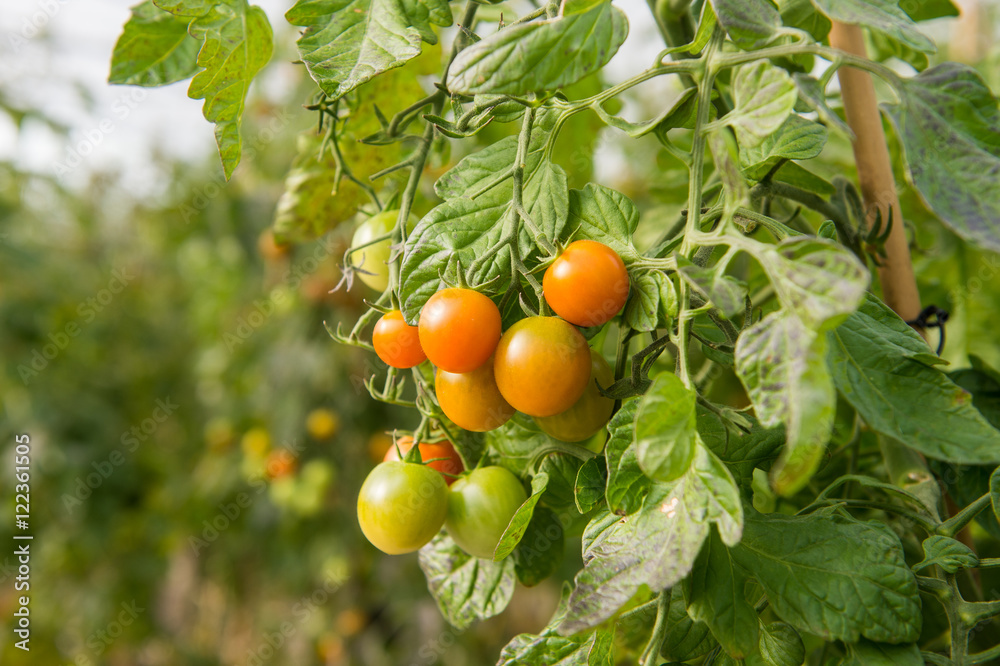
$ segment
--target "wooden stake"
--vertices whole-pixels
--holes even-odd
[[[921,303],[913,270],[901,212],[881,118],[871,77],[867,72],[855,68],[841,67],[838,73],[847,122],[855,134],[853,149],[857,166],[860,187],[869,225],[874,225],[876,210],[880,211],[883,225],[887,222],[889,210],[892,210],[893,225],[885,247],[887,257],[878,271],[885,303],[906,321],[916,320],[921,310]],[[835,22],[829,34],[830,46],[866,58],[866,50],[862,29],[858,26]]]

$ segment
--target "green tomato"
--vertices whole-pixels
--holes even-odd
[[[492,560],[495,549],[515,512],[528,498],[521,481],[514,474],[502,467],[492,466],[477,469],[452,484],[448,496],[448,510],[444,528],[460,548],[476,557]]]
[[[351,254],[351,260],[357,276],[361,281],[376,291],[382,292],[387,288],[389,277],[389,262],[391,255],[391,241],[386,239],[362,248]],[[396,223],[399,210],[390,210],[381,212],[364,221],[356,230],[351,243],[352,247],[358,247],[392,231]],[[418,220],[412,213],[406,226],[408,230],[412,230]]]
[[[601,432],[612,416],[615,401],[601,395],[597,384],[607,389],[614,381],[614,373],[602,355],[591,349],[591,369],[589,382],[582,396],[568,409],[552,416],[544,417],[535,417],[535,421],[542,430],[554,438],[568,442],[576,442],[586,440]],[[603,446],[603,438],[598,446]],[[594,452],[600,452],[600,447]]]
[[[440,530],[445,520],[449,505],[447,485],[439,472],[427,466],[390,460],[377,465],[368,476],[362,486],[358,500],[358,520],[363,533],[372,544],[387,554],[400,554],[416,551],[430,541]]]

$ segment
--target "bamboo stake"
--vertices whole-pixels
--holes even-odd
[[[906,321],[916,320],[921,310],[920,298],[913,270],[901,212],[881,118],[871,77],[866,71],[843,66],[838,73],[847,122],[855,134],[853,149],[857,166],[860,187],[869,225],[874,225],[876,210],[880,211],[883,227],[886,223],[891,208],[893,225],[885,246],[887,257],[878,271],[885,303]],[[829,36],[831,46],[862,57],[867,57],[862,28],[834,21]]]

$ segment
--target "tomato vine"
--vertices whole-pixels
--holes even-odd
[[[451,444],[470,472],[448,492],[432,473],[434,524],[400,544],[378,532],[374,494],[363,497],[362,524],[386,552],[419,551],[431,591],[446,619],[459,629],[504,610],[516,580],[533,585],[558,570],[564,541],[580,538],[584,560],[551,623],[541,634],[517,636],[503,651],[499,664],[597,663],[803,664],[982,664],[1000,657],[1000,645],[969,652],[974,628],[1000,615],[1000,605],[957,574],[998,566],[957,538],[976,519],[1000,537],[1000,412],[982,391],[970,391],[879,296],[890,292],[902,221],[890,199],[872,202],[866,186],[809,166],[829,143],[849,147],[856,125],[827,90],[834,76],[849,68],[877,77],[890,92],[883,105],[907,176],[931,214],[965,242],[1000,251],[1000,195],[984,175],[1000,173],[998,102],[979,73],[964,64],[927,62],[934,48],[917,21],[951,15],[951,2],[939,0],[918,20],[891,0],[649,2],[665,47],[649,67],[605,89],[598,74],[627,39],[627,16],[608,0],[569,0],[534,7],[508,24],[485,3],[469,1],[457,12],[444,0],[360,1],[354,10],[330,0],[300,0],[286,17],[304,30],[297,41],[302,62],[316,84],[319,142],[306,144],[304,160],[332,159],[333,198],[343,182],[357,186],[372,204],[352,205],[323,229],[397,210],[393,229],[358,242],[344,257],[345,286],[352,287],[356,254],[388,240],[387,284],[351,329],[329,326],[334,341],[372,351],[368,331],[390,309],[397,326],[420,326],[421,354],[378,353],[391,367],[364,377],[371,398],[419,412],[411,441]],[[568,138],[592,160],[594,131],[573,135],[572,124],[585,117],[636,142],[646,142],[687,174],[671,222],[646,194],[638,206],[627,194],[566,172],[560,149]],[[570,317],[542,275],[579,240],[598,244],[627,272],[628,295],[597,317]],[[828,34],[844,25],[859,26],[922,63],[910,77],[882,62],[831,46]],[[484,335],[469,334],[469,321],[446,320],[431,348],[427,306],[451,287],[485,301],[491,314],[471,316]],[[660,76],[679,82],[684,91],[647,121],[633,122],[613,114],[614,106]],[[949,517],[937,480],[964,465],[992,475]],[[601,419],[597,438],[565,443],[551,434],[593,432],[543,422],[576,409]],[[351,141],[393,158],[362,176],[346,156]],[[154,3],[162,21],[200,23],[195,2]],[[481,492],[503,494],[503,515],[489,514],[471,478],[502,478]],[[238,26],[201,31],[202,53],[230,45]],[[426,90],[411,69],[432,59],[445,35],[449,45]],[[929,636],[923,598],[938,599],[949,627]],[[297,173],[288,183],[290,196],[328,183],[330,175]],[[133,41],[115,51],[116,72],[144,63]],[[230,87],[206,90],[206,116],[222,102],[243,104]],[[532,540],[555,520],[559,542],[539,555]],[[415,458],[373,471],[428,476]],[[242,15],[256,11],[243,0],[223,0],[212,11]],[[309,230],[278,218],[278,238],[301,239]],[[220,150],[228,174],[240,155],[219,133]],[[600,290],[579,280],[560,289],[581,299]],[[981,363],[968,372],[1000,386],[1000,374]],[[375,117],[379,131],[355,137],[353,128]],[[584,364],[595,353],[594,368],[614,367],[610,383]],[[396,80],[411,84],[413,97],[394,99]],[[249,84],[256,60],[237,74]],[[214,62],[199,56],[196,66],[213,72]],[[443,401],[443,370],[454,387]],[[491,335],[498,316],[504,337]]]

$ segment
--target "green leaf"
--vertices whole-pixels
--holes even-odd
[[[766,625],[761,625],[757,652],[748,656],[745,661],[746,666],[801,666],[805,660],[806,656],[805,649],[801,638],[796,630],[789,625],[781,622],[776,622]]]
[[[780,14],[782,23],[786,26],[808,31],[819,43],[825,40],[832,26],[830,20],[815,9],[809,0],[781,0],[780,5]]]
[[[732,316],[745,310],[746,285],[734,277],[724,274],[720,275],[715,269],[711,268],[698,266],[685,257],[678,254],[676,258],[679,276],[687,282],[697,294],[707,301],[712,303],[727,316]]]
[[[197,59],[197,65],[204,69],[192,78],[187,95],[193,99],[204,99],[203,113],[205,118],[215,124],[215,135],[227,180],[239,162],[242,154],[240,130],[245,101],[251,81],[270,59],[273,47],[272,31],[265,13],[258,7],[236,0],[215,5],[208,13],[193,20],[189,27],[190,35],[203,44]]]
[[[601,69],[617,51],[628,35],[628,23],[624,13],[609,2],[590,0],[568,0],[561,5],[560,15],[554,18],[512,25],[489,36],[461,51],[452,63],[447,80],[448,89],[453,93],[472,95],[478,93],[499,93],[522,95],[541,90],[551,90],[572,84]]]
[[[979,563],[979,558],[969,547],[953,538],[937,535],[933,535],[925,539],[922,544],[924,555],[923,560],[912,567],[914,572],[936,565],[940,567],[949,574],[954,574],[960,569],[977,567]]]
[[[548,484],[549,478],[546,473],[541,472],[533,477],[531,483],[532,494],[528,498],[516,511],[496,546],[493,559],[497,563],[510,555],[521,540],[533,515],[536,506]]]
[[[697,435],[695,411],[696,397],[674,373],[662,372],[654,380],[650,388],[640,399],[635,424],[635,436],[637,460],[641,469],[654,481],[673,481],[687,472],[693,460],[697,445]]]
[[[743,516],[738,489],[722,463],[705,447],[699,447],[689,472],[675,482],[653,484],[639,511],[622,519],[602,509],[589,524],[584,535],[584,569],[577,574],[568,612],[559,627],[560,634],[567,635],[595,626],[612,616],[645,584],[652,589],[664,589],[675,584],[688,575],[712,523],[717,524],[724,543],[734,544],[741,536]]]
[[[518,136],[507,136],[462,158],[457,164],[439,177],[434,186],[435,193],[442,199],[477,198],[511,179],[516,158]],[[525,160],[524,175],[526,180],[531,178],[543,160],[546,142],[557,120],[556,113],[538,112],[534,121]]]
[[[911,18],[899,8],[897,0],[812,0],[814,5],[832,20],[854,25],[860,25],[885,34],[914,49],[927,53],[934,53],[937,49],[931,40],[918,30]]]
[[[154,4],[161,9],[169,12],[175,16],[193,18],[206,15],[219,0],[154,0]]]
[[[356,204],[357,198],[346,192],[338,192],[338,196],[331,196],[337,190],[336,163],[331,153],[327,152],[321,161],[318,150],[323,137],[310,130],[299,138],[300,149],[291,168],[285,178],[284,191],[278,201],[275,212],[274,229],[277,236],[284,239],[299,240],[318,237],[340,222],[351,218],[344,214],[344,204]]]
[[[1000,170],[1000,112],[995,98],[979,74],[970,67],[954,63],[943,63],[921,72],[918,76],[900,81],[897,88],[899,103],[882,105],[894,123],[904,148],[909,176],[924,202],[942,221],[963,238],[988,249],[1000,251],[1000,191],[994,186]]]
[[[710,40],[718,21],[714,11],[710,2],[703,2],[702,8],[697,27],[696,33],[688,49],[684,49],[688,52],[695,55],[701,53]]]
[[[750,487],[755,468],[767,468],[778,455],[785,442],[786,436],[784,428],[765,429],[755,422],[750,433],[737,435],[726,429],[716,415],[699,406],[698,415],[698,430],[702,440],[727,466],[731,470],[738,485],[745,488]]]
[[[112,56],[109,83],[145,86],[160,86],[189,78],[198,71],[197,56],[200,43],[188,34],[189,18],[176,16],[157,7],[149,0],[131,8],[131,16],[116,44]]]
[[[806,74],[798,72],[791,75],[798,92],[798,99],[816,111],[820,119],[829,126],[835,127],[848,137],[853,137],[853,132],[843,119],[832,109],[827,104],[825,91],[818,80]]]
[[[427,579],[429,589],[445,619],[456,629],[463,630],[476,621],[497,615],[505,609],[511,599],[515,585],[514,564],[511,559],[496,563],[470,556],[460,549],[447,535],[440,533],[428,544],[419,550],[419,564]]]
[[[677,295],[672,281],[662,272],[653,270],[639,275],[631,281],[631,294],[624,310],[624,319],[627,326],[635,330],[648,331],[666,327],[677,313]]]
[[[546,456],[539,467],[540,473],[546,473],[549,477],[548,486],[542,502],[547,506],[557,511],[576,511],[575,494],[576,479],[583,461],[575,455],[557,451]]]
[[[582,190],[569,190],[569,211],[562,238],[587,239],[603,243],[616,251],[627,266],[638,260],[639,255],[632,243],[632,237],[638,224],[639,213],[634,203],[625,195],[612,189],[589,182]]]
[[[929,66],[929,60],[927,54],[912,48],[882,33],[872,32],[867,35],[867,46],[868,56],[872,61],[883,62],[893,57],[909,64],[917,71],[923,71]]]
[[[825,127],[817,123],[807,120],[796,114],[792,114],[788,118],[774,134],[767,136],[757,147],[741,147],[739,153],[740,165],[751,179],[759,180],[781,159],[810,159],[819,155],[827,139],[827,131]]]
[[[925,364],[936,359],[918,336],[894,313],[870,295],[859,309],[837,328],[827,334],[829,341],[828,362],[833,379],[839,391],[873,430],[898,440],[932,458],[964,464],[1000,463],[1000,431],[992,427],[973,405],[970,394],[950,380],[946,374]]]
[[[776,7],[768,0],[711,0],[719,23],[726,31],[735,44],[746,51],[762,47],[769,41],[780,24],[780,16]]]
[[[577,509],[582,514],[588,513],[603,502],[607,483],[607,476],[604,458],[597,456],[586,461],[581,467],[577,476],[574,495]]]
[[[338,99],[367,81],[390,69],[400,66],[421,53],[421,41],[434,44],[437,40],[432,26],[449,26],[453,22],[448,0],[299,0],[284,16],[293,25],[306,28],[297,41],[300,56],[310,74],[324,92],[334,99]]]
[[[847,249],[834,242],[811,237],[791,237],[774,246],[746,241],[740,247],[753,255],[765,270],[783,306],[792,311],[811,329],[822,331],[835,327],[857,308],[864,298],[870,278],[867,268]]]
[[[945,17],[953,17],[960,15],[959,9],[949,0],[923,0],[920,2],[907,2],[903,7],[909,16],[916,22]]]
[[[692,619],[706,623],[714,636],[730,656],[741,660],[756,651],[758,640],[758,616],[753,606],[746,600],[744,591],[748,578],[733,561],[729,550],[722,542],[717,533],[713,532],[701,550],[688,581],[687,595],[687,610]]]
[[[779,311],[769,315],[741,333],[736,346],[735,357],[737,374],[747,390],[761,424],[767,427],[786,426],[786,446],[778,463],[772,471],[772,481],[776,491],[785,496],[793,495],[806,484],[818,467],[832,432],[836,405],[836,394],[825,363],[825,339],[806,327],[797,317]]]
[[[707,142],[712,156],[716,171],[724,188],[725,215],[730,216],[735,213],[738,207],[746,205],[749,200],[749,188],[740,167],[739,148],[731,132],[723,127],[708,133]]]
[[[841,662],[843,666],[924,666],[925,662],[916,643],[911,643],[903,645],[892,645],[884,643],[877,643],[862,639],[859,642],[847,645],[847,658]]]
[[[611,663],[611,635],[604,631],[597,631],[590,634],[583,643],[571,639],[552,635],[519,634],[502,651],[497,666],[522,666],[530,664],[558,666],[596,666]]]
[[[442,276],[455,282],[460,269],[464,274],[485,251],[498,243],[503,234],[503,220],[510,211],[510,201],[500,197],[482,197],[478,199],[450,199],[431,210],[417,225],[406,241],[401,267],[400,307],[406,320],[415,323],[418,319],[420,310],[430,297],[442,288]],[[482,284],[501,276],[506,276],[509,265],[509,248],[502,248],[491,260],[480,266],[472,277],[471,284]],[[494,289],[502,292],[506,284],[495,284]]]
[[[524,585],[530,587],[538,584],[553,574],[562,565],[564,550],[564,530],[562,522],[556,514],[544,506],[537,506],[520,542],[513,552],[512,557],[515,564],[515,572],[519,581]]]
[[[825,196],[832,196],[836,191],[835,187],[827,181],[794,162],[787,162],[772,176],[772,180],[789,184],[804,190]]]
[[[607,463],[608,475],[606,496],[609,512],[620,515],[628,515],[638,510],[651,486],[651,480],[644,474],[639,466],[633,439],[635,418],[639,402],[638,398],[624,401],[621,408],[612,418],[607,426],[610,434],[604,453]]]
[[[692,661],[712,651],[719,645],[705,624],[691,619],[687,612],[681,584],[662,592],[670,597],[667,615],[666,632],[660,654],[671,663]],[[622,613],[615,621],[616,634],[619,640],[619,644],[638,651],[645,647],[650,637],[650,628],[654,625],[657,614],[658,599],[654,598],[648,602]]]
[[[523,475],[529,464],[539,452],[551,447],[553,440],[539,428],[532,418],[520,413],[516,413],[509,421],[499,428],[486,433],[486,442],[500,457],[499,463],[519,475]]]
[[[794,517],[776,513],[763,515],[751,512],[746,518],[742,541],[732,549],[732,558],[761,584],[776,615],[797,629],[826,639],[854,643],[862,636],[872,640],[897,643],[915,641],[919,636],[921,624],[920,600],[915,577],[906,565],[899,539],[887,526],[873,522],[862,522],[831,512]]]
[[[768,61],[756,61],[738,68],[733,81],[734,110],[721,120],[734,128],[740,147],[754,147],[779,129],[793,111],[797,97],[796,87],[786,70],[772,66]]]

